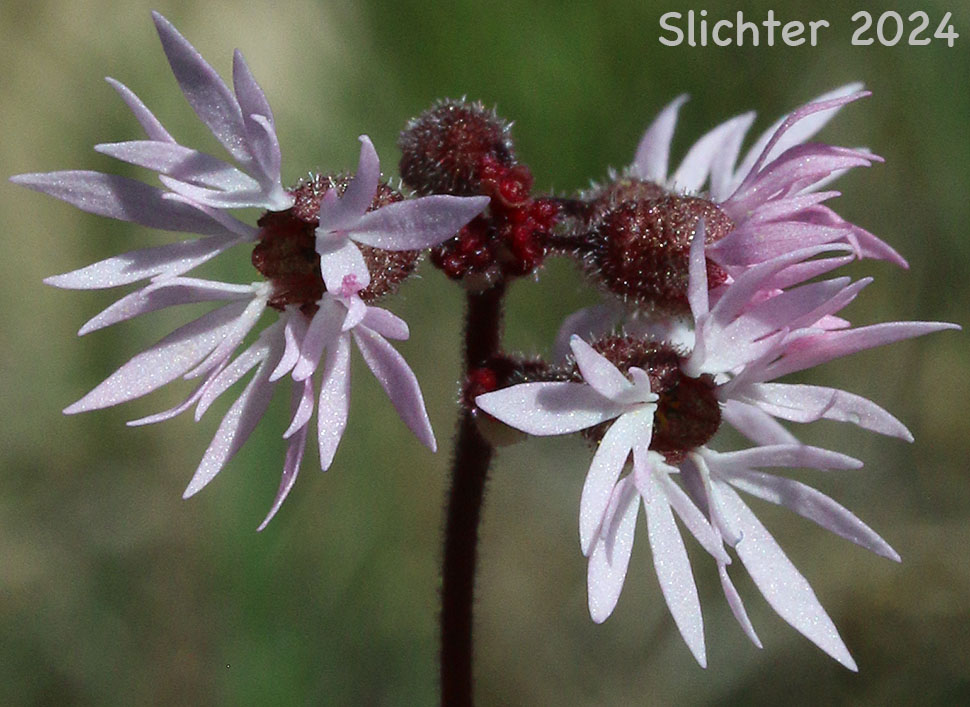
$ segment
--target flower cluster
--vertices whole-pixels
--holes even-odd
[[[91,213],[159,229],[200,234],[202,238],[127,253],[45,281],[52,286],[73,289],[109,288],[148,280],[148,284],[127,295],[83,325],[80,335],[156,310],[189,303],[220,302],[220,307],[181,327],[129,361],[64,412],[76,414],[136,399],[180,378],[199,380],[196,390],[178,407],[128,423],[136,426],[168,419],[194,406],[197,420],[221,394],[252,371],[251,379],[226,414],[186,490],[187,498],[208,484],[245,442],[268,407],[276,382],[288,377],[292,382],[292,421],[283,436],[289,440],[279,492],[262,527],[274,516],[296,480],[315,406],[321,468],[330,467],[348,417],[351,341],[356,346],[406,424],[432,451],[437,447],[415,375],[387,339],[408,339],[408,325],[389,311],[372,305],[412,272],[421,251],[447,240],[488,206],[488,197],[439,195],[408,199],[381,181],[379,160],[370,140],[364,135],[356,175],[317,175],[291,188],[282,187],[280,150],[270,106],[239,51],[234,56],[232,90],[165,18],[155,13],[155,25],[176,80],[193,110],[226,150],[234,164],[179,144],[134,93],[114,79],[108,79],[134,114],[148,139],[98,145],[97,151],[156,172],[164,189],[115,175],[89,171],[68,171],[13,176],[14,182],[58,198]],[[186,276],[190,271],[238,244],[253,248],[252,261],[262,279],[249,285],[219,282]],[[266,210],[255,228],[235,218],[229,211],[249,206]],[[276,320],[240,351],[268,309],[276,311]],[[318,394],[313,381],[316,369],[321,370]]]
[[[645,133],[632,166],[581,197],[572,226],[559,240],[606,292],[610,300],[568,318],[558,338],[558,362],[505,377],[516,384],[476,396],[477,405],[486,415],[532,435],[560,435],[582,430],[596,448],[580,498],[580,546],[588,561],[588,596],[591,618],[601,623],[614,611],[624,583],[641,503],[661,591],[685,642],[701,666],[706,664],[702,616],[692,572],[675,515],[714,560],[729,607],[751,641],[761,645],[727,570],[734,552],[772,608],[786,621],[847,668],[857,666],[808,584],[737,491],[783,506],[880,555],[898,561],[900,557],[879,535],[833,499],[794,479],[764,471],[772,466],[836,470],[861,468],[861,462],[843,454],[802,444],[778,420],[805,422],[826,419],[849,422],[878,433],[913,440],[905,426],[875,403],[845,391],[813,385],[773,382],[780,377],[862,350],[954,326],[927,322],[895,322],[854,328],[837,314],[872,280],[817,279],[856,257],[875,257],[906,264],[890,247],[821,204],[838,193],[819,189],[844,171],[879,159],[867,152],[805,142],[843,105],[867,95],[848,85],[793,112],[762,135],[736,167],[740,145],[753,116],[739,116],[710,131],[692,147],[672,177],[667,174],[669,146],[682,96],[667,107]],[[753,443],[738,451],[716,451],[709,443],[724,422]]]
[[[834,499],[771,468],[856,469],[863,463],[842,453],[801,444],[782,422],[840,421],[910,441],[907,427],[875,403],[846,391],[778,379],[855,352],[955,326],[943,323],[896,322],[854,327],[839,314],[871,280],[824,276],[856,258],[877,258],[907,266],[891,247],[825,205],[839,193],[824,188],[846,171],[881,160],[869,151],[809,142],[842,107],[868,94],[857,85],[844,86],[786,115],[740,153],[754,114],[729,119],[697,140],[672,174],[667,163],[682,95],[665,108],[643,136],[631,165],[584,193],[569,197],[533,193],[533,174],[516,156],[508,123],[478,103],[444,100],[410,122],[400,137],[402,191],[383,181],[377,151],[364,135],[355,173],[314,174],[290,187],[282,186],[280,148],[270,105],[239,52],[234,57],[231,89],[165,18],[153,16],[174,76],[192,109],[226,150],[229,161],[182,146],[128,87],[108,79],[138,120],[147,139],[97,145],[97,151],[156,173],[162,187],[92,170],[18,175],[11,180],[98,215],[164,230],[198,234],[198,238],[126,253],[45,281],[68,290],[109,288],[147,281],[81,326],[81,335],[154,311],[184,304],[216,302],[218,307],[180,327],[125,364],[64,412],[78,413],[134,400],[182,377],[198,384],[182,404],[128,424],[153,424],[194,408],[196,420],[231,386],[251,376],[223,419],[184,494],[190,496],[206,486],[245,443],[269,405],[277,381],[291,381],[291,420],[280,488],[261,529],[275,515],[295,482],[316,411],[320,467],[330,468],[349,419],[351,348],[356,347],[406,425],[432,451],[437,444],[414,373],[389,341],[409,338],[408,324],[378,304],[414,272],[422,252],[473,298],[501,292],[508,279],[534,274],[548,255],[572,256],[604,294],[604,302],[565,320],[549,361],[506,354],[498,346],[500,314],[493,313],[482,350],[469,351],[462,404],[486,437],[515,429],[536,436],[581,432],[595,448],[580,501],[580,547],[588,562],[589,611],[597,623],[611,616],[623,588],[641,505],[661,591],[684,640],[701,666],[707,662],[699,597],[676,517],[714,560],[729,607],[752,642],[761,645],[728,571],[737,557],[775,612],[839,662],[854,670],[855,662],[809,585],[737,492],[787,507],[824,528],[889,559],[900,558],[881,537]],[[241,284],[190,277],[191,271],[236,246],[250,247],[256,282]],[[715,437],[725,423],[751,442],[743,450],[717,451]],[[235,218],[233,209],[262,209],[255,226]]]

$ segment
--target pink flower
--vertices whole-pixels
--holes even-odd
[[[834,242],[849,243],[857,256],[885,259],[905,267],[906,263],[898,253],[872,234],[842,219],[822,202],[839,195],[838,191],[819,191],[847,170],[882,160],[867,151],[807,142],[846,104],[869,95],[859,84],[850,84],[823,95],[779,120],[761,135],[738,163],[741,144],[754,118],[753,112],[737,116],[712,129],[691,147],[677,169],[668,175],[670,145],[679,109],[688,96],[679,96],[660,113],[642,137],[629,172],[632,177],[662,185],[673,192],[695,194],[708,184],[708,196],[735,224],[729,234],[708,248],[707,256],[728,269],[760,263],[799,248]]]
[[[156,13],[154,19],[170,65],[189,104],[228,152],[234,164],[179,145],[137,97],[121,83],[108,79],[135,115],[149,139],[96,146],[98,151],[155,171],[167,190],[115,175],[84,171],[18,175],[12,181],[58,198],[91,213],[164,230],[202,234],[204,238],[133,251],[44,281],[66,289],[101,289],[150,280],[91,319],[79,330],[82,335],[145,313],[184,304],[218,302],[220,306],[172,332],[128,362],[64,412],[70,414],[103,408],[136,399],[180,378],[200,381],[191,395],[174,408],[128,423],[136,426],[166,420],[194,407],[197,421],[218,397],[248,374],[251,378],[226,414],[183,495],[189,498],[208,484],[243,445],[265,413],[277,382],[290,373],[293,421],[283,435],[289,440],[279,492],[260,530],[271,520],[291,489],[301,463],[316,398],[312,374],[326,349],[317,425],[322,467],[328,469],[345,427],[349,397],[349,351],[352,338],[406,422],[433,451],[435,442],[418,385],[409,367],[385,338],[407,339],[408,325],[388,311],[365,304],[358,294],[372,278],[354,240],[371,247],[371,252],[421,249],[449,238],[488,204],[488,198],[432,197],[389,204],[378,199],[379,161],[370,140],[364,135],[359,172],[339,199],[336,180],[317,180],[289,192],[280,185],[280,151],[270,107],[238,51],[233,63],[233,92],[169,22]],[[234,246],[259,241],[253,260],[265,280],[243,285],[187,277],[187,272]],[[305,202],[324,183],[317,242],[324,256],[313,251],[312,214],[294,213],[298,195]],[[232,217],[228,209],[256,206],[267,210],[258,229]],[[249,346],[238,352],[269,308],[279,314]],[[399,266],[395,278],[407,277],[419,254],[413,253],[407,267]],[[325,279],[307,283],[314,276],[317,257]],[[309,228],[308,248],[299,240]],[[307,262],[295,260],[309,251]]]
[[[644,500],[651,547],[665,599],[685,640],[698,662],[705,665],[702,617],[686,553],[668,510],[672,508],[716,561],[724,592],[735,616],[753,642],[761,645],[726,569],[729,562],[721,543],[733,548],[763,595],[780,616],[846,667],[856,670],[854,661],[807,582],[734,490],[785,506],[834,533],[897,562],[899,557],[879,535],[834,500],[800,482],[760,471],[764,466],[857,469],[862,463],[843,454],[803,445],[775,419],[806,422],[824,418],[850,422],[872,431],[912,441],[906,426],[873,402],[844,391],[819,386],[773,383],[773,379],[861,350],[956,326],[932,322],[894,322],[853,329],[836,315],[870,280],[852,283],[846,278],[803,284],[807,272],[831,266],[811,258],[846,245],[824,244],[790,252],[745,269],[732,283],[715,291],[713,305],[706,278],[703,220],[691,241],[688,295],[693,322],[684,322],[675,348],[658,340],[643,348],[630,336],[612,342],[645,365],[628,369],[634,384],[611,362],[573,334],[569,344],[584,382],[527,382],[475,398],[481,410],[530,434],[564,434],[617,418],[599,443],[582,492],[580,516],[582,549],[589,557],[590,610],[595,621],[605,620],[613,610],[625,579],[640,498]],[[721,454],[706,446],[722,420],[759,445],[750,449]],[[628,400],[628,389],[650,390],[650,375],[664,376],[670,387]],[[679,359],[679,375],[669,372],[670,356]],[[632,448],[633,471],[620,478]],[[670,333],[658,324],[654,335]]]
[[[340,291],[345,275],[353,275],[363,290],[370,282],[370,274],[357,243],[392,251],[418,250],[435,246],[452,237],[462,227],[488,206],[490,200],[488,196],[464,197],[435,195],[394,203],[369,212],[379,185],[380,169],[378,156],[369,138],[365,135],[360,137],[361,149],[356,175],[341,198],[333,189],[324,195],[319,214],[319,225],[316,230],[316,246],[324,281],[329,291]]]

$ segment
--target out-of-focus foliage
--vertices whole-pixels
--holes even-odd
[[[349,430],[331,471],[321,475],[310,452],[292,497],[266,532],[253,532],[272,500],[282,463],[285,397],[240,454],[209,488],[187,503],[179,498],[222,413],[214,411],[197,426],[186,417],[155,427],[128,429],[123,422],[171,405],[186,391],[165,391],[122,408],[68,418],[58,411],[182,318],[157,314],[77,341],[72,332],[114,297],[112,293],[68,293],[44,287],[40,279],[131,248],[170,242],[172,235],[106,221],[6,183],[0,189],[3,236],[0,362],[2,489],[0,496],[0,702],[7,704],[430,704],[435,700],[439,538],[459,363],[460,295],[427,265],[389,306],[410,321],[414,339],[401,347],[422,382],[442,450],[433,456],[411,439],[372,378],[357,375]],[[851,47],[852,7],[832,0],[789,5],[743,0],[709,14],[761,20],[772,7],[780,19],[828,19],[818,47],[668,48],[658,44],[658,18],[672,3],[373,2],[269,4],[15,0],[0,5],[0,118],[4,174],[68,168],[104,169],[137,175],[91,150],[93,143],[141,137],[136,123],[100,76],[110,74],[132,87],[185,144],[216,147],[179,95],[154,34],[148,9],[162,10],[225,76],[238,45],[274,104],[289,182],[310,169],[352,169],[361,132],[372,135],[388,174],[394,174],[396,131],[437,97],[466,95],[493,105],[514,124],[519,154],[533,168],[538,187],[569,193],[629,161],[642,129],[666,100],[689,91],[675,143],[682,147],[724,117],[757,108],[761,127],[785,110],[848,80],[864,80],[876,95],[847,109],[821,136],[832,143],[869,146],[888,162],[846,177],[836,209],[896,246],[912,263],[909,273],[869,261],[851,271],[877,277],[850,311],[858,322],[908,318],[966,321],[970,302],[970,15],[965,4],[930,0],[900,11],[925,10],[934,24],[949,10],[961,36],[954,46]],[[859,676],[846,672],[774,616],[745,578],[739,583],[766,649],[749,646],[725,606],[711,562],[697,562],[709,647],[709,670],[696,667],[661,603],[645,541],[638,542],[627,587],[614,616],[602,627],[589,621],[577,531],[578,498],[589,453],[581,441],[535,441],[502,451],[493,473],[484,521],[477,612],[478,693],[483,704],[789,703],[830,701],[947,703],[970,701],[970,488],[966,480],[970,351],[964,334],[946,333],[861,355],[812,373],[812,382],[843,386],[881,402],[910,425],[918,441],[911,445],[820,422],[803,436],[863,458],[865,470],[811,478],[884,534],[905,560],[895,567],[790,515],[756,505],[831,612],[861,668]],[[511,290],[506,336],[510,347],[543,353],[562,317],[595,297],[568,262],[551,262],[538,282],[520,281]],[[244,252],[209,273],[242,282],[255,277]]]

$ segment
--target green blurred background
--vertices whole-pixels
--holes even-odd
[[[255,533],[279,483],[286,412],[283,394],[246,448],[205,491],[186,503],[179,498],[222,414],[214,410],[197,426],[186,416],[159,426],[130,429],[123,422],[175,404],[189,388],[163,391],[117,409],[66,418],[59,411],[188,315],[161,313],[77,340],[75,329],[117,296],[114,292],[74,293],[45,288],[40,279],[130,249],[169,242],[176,236],[100,219],[4,182],[0,382],[4,407],[0,509],[0,704],[432,704],[436,699],[438,567],[442,512],[459,368],[460,298],[455,288],[427,265],[389,306],[412,323],[413,340],[400,345],[423,385],[442,450],[433,456],[411,438],[358,358],[350,425],[332,471],[321,475],[312,450],[290,499],[266,532]],[[93,143],[140,138],[137,124],[101,77],[110,74],[135,89],[183,144],[217,148],[179,94],[154,33],[148,9],[163,11],[225,77],[240,46],[274,106],[284,157],[284,181],[293,182],[308,169],[352,169],[360,133],[368,132],[394,175],[397,130],[438,97],[468,95],[512,118],[520,157],[533,168],[539,189],[576,190],[629,161],[642,130],[662,105],[679,92],[691,92],[675,141],[676,155],[713,124],[748,108],[760,111],[756,130],[808,98],[852,80],[864,80],[876,95],[849,108],[821,136],[837,144],[869,146],[888,161],[840,180],[839,212],[885,238],[911,261],[910,272],[868,261],[850,272],[877,278],[849,312],[853,320],[942,319],[967,324],[970,255],[970,12],[963,2],[865,3],[867,9],[925,10],[934,26],[948,10],[960,37],[954,46],[851,47],[853,7],[836,0],[798,3],[797,9],[743,0],[708,8],[713,18],[741,11],[758,22],[772,6],[781,19],[828,19],[818,47],[668,48],[658,44],[658,17],[674,3],[368,2],[211,3],[6,0],[0,6],[0,117],[4,174],[82,167],[138,175],[91,150]],[[696,563],[711,667],[696,667],[663,605],[642,535],[618,610],[602,627],[589,621],[576,527],[578,498],[590,454],[580,440],[535,441],[502,451],[492,476],[484,519],[477,611],[477,691],[482,704],[601,704],[970,701],[970,491],[966,479],[970,354],[964,334],[945,333],[825,366],[807,378],[872,397],[908,423],[918,440],[912,445],[821,422],[804,430],[804,438],[863,458],[862,472],[802,475],[852,508],[895,546],[905,560],[899,567],[825,533],[797,517],[754,504],[829,609],[861,668],[858,676],[842,669],[775,616],[742,573],[735,573],[766,650],[752,648],[729,615],[710,562]],[[595,299],[568,262],[550,262],[538,282],[521,281],[511,289],[506,339],[511,349],[543,353],[563,316]],[[255,277],[241,252],[207,273],[242,282]]]

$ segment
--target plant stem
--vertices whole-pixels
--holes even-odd
[[[487,475],[494,448],[479,433],[472,411],[465,406],[462,411],[454,454],[444,544],[441,628],[441,703],[448,707],[473,705],[473,602],[477,555],[478,529]],[[465,378],[470,370],[483,365],[500,350],[502,304],[505,288],[501,283],[483,293],[468,293],[464,344],[465,354]]]

